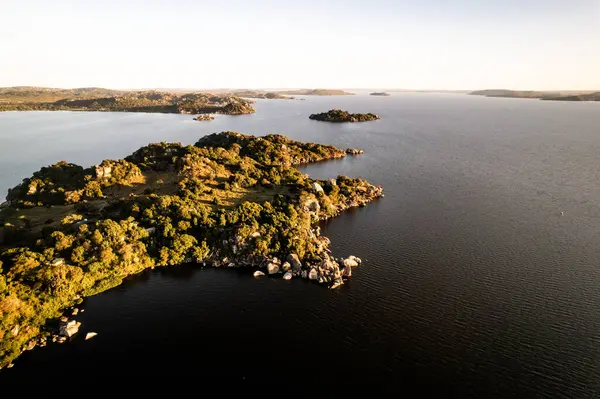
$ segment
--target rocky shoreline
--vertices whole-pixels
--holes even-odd
[[[299,142],[274,134],[258,137],[231,132],[203,136],[194,145],[184,146],[179,143],[157,143],[144,146],[123,160],[106,160],[94,167],[86,168],[63,161],[43,168],[9,191],[7,204],[0,207],[0,309],[7,310],[0,321],[0,367],[8,367],[23,351],[52,341],[62,343],[76,335],[82,326],[73,318],[82,299],[119,285],[123,279],[149,269],[192,263],[204,267],[247,268],[257,276],[268,275],[285,279],[303,278],[333,289],[342,285],[361,262],[357,257],[334,258],[330,249],[330,239],[321,235],[317,222],[337,216],[346,209],[363,206],[383,195],[383,189],[362,179],[343,176],[326,180],[315,180],[300,172],[294,165],[362,154],[360,149],[342,149],[320,144]]]

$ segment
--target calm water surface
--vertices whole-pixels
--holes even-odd
[[[123,157],[150,141],[179,141],[188,145],[207,133],[230,130],[253,134],[281,133],[295,139],[366,149],[366,155],[302,167],[303,171],[318,179],[343,174],[363,177],[386,188],[386,197],[365,208],[351,211],[323,225],[322,232],[331,238],[335,255],[355,254],[364,260],[349,283],[334,292],[300,280],[253,279],[251,273],[183,267],[151,271],[134,277],[119,287],[86,300],[82,332],[95,331],[100,335],[88,342],[78,335],[70,345],[56,345],[26,353],[15,364],[14,368],[0,373],[0,382],[25,381],[63,373],[85,380],[111,375],[194,374],[196,382],[215,383],[221,376],[230,384],[290,382],[314,389],[353,393],[356,385],[368,386],[371,393],[405,393],[414,388],[444,396],[481,397],[598,397],[600,389],[600,103],[567,103],[514,99],[492,99],[461,95],[395,94],[391,97],[307,97],[305,101],[258,101],[255,116],[219,116],[211,122],[196,122],[186,115],[56,112],[0,113],[0,189],[2,193],[41,166],[65,159],[88,166],[107,158]],[[334,108],[381,114],[382,120],[365,124],[337,125],[307,120],[308,114]]]

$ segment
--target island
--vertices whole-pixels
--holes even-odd
[[[346,111],[338,109],[332,109],[325,113],[311,114],[309,117],[309,119],[320,121],[329,122],[341,123],[342,122],[363,122],[377,120],[381,118],[379,116],[371,113],[362,114],[358,113],[352,114]]]
[[[193,119],[197,121],[207,121],[214,120],[214,116],[213,116],[209,114],[201,114],[194,118]]]
[[[332,146],[294,141],[276,134],[257,137],[231,132],[203,136],[193,146],[165,142],[150,144],[121,160],[107,160],[88,168],[64,161],[44,167],[9,191],[6,202],[0,209],[0,337],[0,367],[12,366],[12,361],[25,350],[71,339],[82,327],[75,317],[82,299],[119,285],[126,277],[151,268],[174,266],[186,263],[204,267],[232,268],[259,278],[305,279],[330,288],[340,287],[362,261],[356,257],[335,258],[331,252],[329,239],[321,235],[318,222],[333,217],[350,208],[363,206],[383,195],[383,189],[362,179],[340,176],[326,180],[312,179],[298,170],[295,165],[344,157],[359,150],[343,150]]]
[[[390,94],[386,92],[373,92],[369,94],[372,96],[390,96]]]
[[[542,100],[559,101],[600,101],[600,91],[520,91],[501,89],[489,89],[470,92],[469,95],[477,95],[489,97],[520,98],[538,99]]]
[[[156,91],[112,91],[105,89],[70,89],[50,89],[46,91],[37,88],[17,90],[6,90],[12,88],[4,88],[0,93],[0,111],[30,111],[34,110],[55,111],[63,110],[78,111],[140,112],[155,113],[201,114],[212,113],[235,115],[255,113],[251,100],[229,95],[218,95],[207,93],[186,93],[182,94]],[[95,97],[99,94],[110,94],[106,97]],[[56,99],[64,96],[68,97]]]
[[[347,92],[342,90],[328,89],[300,89],[298,90],[294,90],[280,91],[276,92],[280,94],[291,95],[296,95],[317,96],[326,96],[349,95],[354,95],[354,93]]]

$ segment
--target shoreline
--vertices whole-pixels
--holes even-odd
[[[118,184],[128,184],[127,179],[137,182],[156,173],[153,165],[166,154],[174,155],[172,166],[186,173],[186,163],[199,170],[213,163],[189,156],[197,153],[228,159],[241,149],[257,159],[268,157],[260,174],[276,172],[291,180],[274,185],[268,181],[260,184],[262,195],[273,195],[271,202],[241,202],[231,205],[218,201],[221,205],[204,207],[221,218],[221,227],[215,226],[193,236],[180,233],[190,243],[183,252],[165,241],[165,230],[159,225],[120,214],[118,223],[111,220],[111,208],[101,209],[102,216],[98,217],[94,207],[107,200],[90,198],[84,204],[93,213],[78,215],[72,205],[55,205],[42,213],[40,219],[48,218],[50,212],[66,212],[61,228],[56,227],[48,244],[25,244],[35,238],[37,222],[28,215],[40,207],[20,208],[28,202],[42,200],[45,190],[33,189],[36,180],[27,179],[9,193],[9,206],[2,209],[5,225],[0,232],[0,244],[4,239],[6,226],[30,219],[22,228],[12,227],[25,234],[21,239],[26,251],[17,257],[7,242],[2,245],[5,276],[0,274],[0,291],[9,288],[9,297],[19,301],[30,301],[39,316],[23,320],[20,312],[8,317],[18,322],[2,324],[4,340],[0,358],[0,366],[8,368],[23,351],[46,345],[49,337],[60,343],[71,337],[58,334],[52,327],[60,319],[59,332],[71,328],[76,334],[79,326],[69,320],[68,312],[85,298],[118,286],[128,277],[159,267],[193,264],[203,267],[232,268],[254,271],[258,278],[262,275],[280,276],[284,279],[302,278],[317,282],[332,289],[339,287],[352,275],[352,269],[361,263],[360,258],[350,255],[345,258],[333,258],[328,237],[320,235],[319,222],[332,218],[353,207],[362,207],[383,196],[383,188],[361,180],[341,176],[327,180],[315,180],[300,172],[296,165],[339,158],[362,153],[362,150],[343,150],[319,144],[295,142],[279,135],[257,137],[228,132],[203,137],[193,146],[183,147],[172,144],[145,146],[121,162],[105,161],[100,165],[78,173],[96,173],[96,181],[106,185],[106,194],[114,191],[112,180],[103,182],[111,173],[122,176]],[[110,263],[104,266],[93,258],[102,254],[76,255],[75,243],[90,239],[92,230],[116,251],[135,251],[124,260],[107,258]],[[84,284],[62,274],[47,281],[54,281],[48,294],[36,294],[19,274],[25,259],[41,259],[47,262],[34,282],[46,290],[46,273],[74,273],[89,281]],[[161,196],[135,194],[112,202],[121,209],[150,205]],[[244,218],[259,211],[263,222],[243,222]],[[231,224],[225,221],[241,212],[242,222]],[[268,146],[263,154],[252,150],[255,145]],[[50,257],[39,252],[42,245],[49,245]],[[49,168],[56,167],[73,169],[76,165],[60,163]],[[65,192],[66,198],[79,198],[77,191]],[[121,240],[112,241],[113,234],[123,235]],[[121,196],[132,190],[123,185]],[[246,192],[242,188],[223,193]],[[189,180],[184,174],[179,177],[184,182]],[[252,159],[248,157],[241,159],[242,164]],[[180,195],[192,195],[184,190]],[[110,236],[108,229],[116,229]]]

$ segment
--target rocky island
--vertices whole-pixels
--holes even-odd
[[[0,111],[30,111],[34,110],[55,111],[61,110],[82,111],[136,112],[161,113],[198,114],[215,113],[233,115],[249,114],[255,112],[251,100],[229,95],[218,95],[206,93],[189,93],[179,94],[155,91],[126,92],[118,91],[112,92],[105,89],[94,89],[75,97],[60,98],[54,101],[47,100],[70,94],[69,91],[50,92],[30,91],[21,91],[13,92],[0,90]],[[113,94],[106,97],[93,97],[94,93]]]
[[[371,113],[362,114],[358,113],[352,114],[346,111],[337,109],[332,109],[325,113],[313,114],[309,115],[309,119],[320,121],[341,123],[342,122],[364,122],[368,121],[379,120],[380,118],[379,116]]]
[[[390,96],[390,94],[386,92],[374,92],[369,94],[372,96]]]
[[[303,278],[331,288],[339,287],[361,261],[356,257],[335,258],[331,252],[329,239],[321,235],[317,222],[333,217],[348,208],[362,206],[383,195],[383,189],[362,179],[341,176],[326,180],[314,180],[297,170],[294,165],[343,157],[360,151],[339,149],[331,146],[293,141],[279,134],[257,137],[230,132],[205,136],[192,145],[165,142],[147,145],[122,160],[106,160],[94,167],[86,168],[64,161],[42,168],[10,191],[0,210],[0,367],[12,367],[12,361],[24,351],[51,341],[64,342],[83,329],[88,339],[95,335],[72,318],[79,312],[76,306],[83,298],[119,285],[126,277],[151,268],[191,263],[203,267],[241,268],[259,278],[268,275],[285,279]]]

